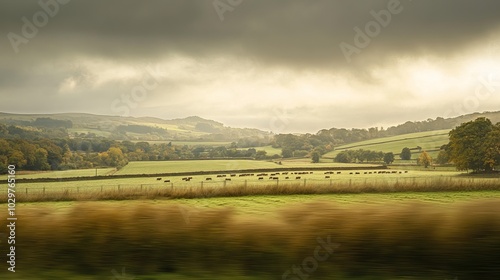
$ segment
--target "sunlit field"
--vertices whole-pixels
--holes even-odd
[[[388,152],[392,152],[395,154],[399,154],[404,147],[413,148],[419,146],[424,150],[429,151],[429,153],[433,158],[437,158],[438,151],[441,146],[448,143],[448,136],[449,130],[437,130],[435,131],[423,132],[407,134],[390,137],[377,138],[370,140],[352,143],[335,147],[335,150],[324,155],[325,158],[334,158],[341,151],[351,149],[355,150],[359,149]],[[413,159],[418,158],[418,151],[413,151]]]

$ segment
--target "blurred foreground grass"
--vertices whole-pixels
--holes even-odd
[[[332,201],[307,201],[271,208],[266,212],[249,212],[241,216],[228,199],[225,206],[199,208],[177,203],[156,203],[152,201],[123,201],[119,203],[99,202],[73,202],[62,207],[19,207],[16,241],[16,273],[0,272],[0,279],[237,279],[307,279],[294,274],[283,276],[285,272],[298,265],[309,279],[494,279],[500,274],[500,197],[485,199],[463,200],[447,203],[389,200],[384,203],[374,204],[361,202],[339,204]],[[304,266],[305,260],[314,256],[319,239],[330,240],[340,245],[325,260],[317,261],[317,266]],[[4,213],[0,218],[6,221]]]

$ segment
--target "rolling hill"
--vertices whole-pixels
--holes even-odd
[[[448,134],[450,130],[436,130],[434,131],[413,133],[389,137],[385,137],[352,143],[336,147],[335,150],[324,155],[323,158],[333,158],[340,152],[346,150],[354,150],[359,149],[388,152],[392,152],[397,156],[403,148],[407,147],[411,149],[419,147],[423,150],[427,151],[434,159],[437,155],[441,146],[448,143]],[[415,149],[416,150],[412,150],[413,158],[416,158],[420,151]]]
[[[0,112],[0,123],[8,125],[15,125],[25,127],[37,127],[37,120],[45,119],[69,122],[71,123],[70,127],[66,127],[69,136],[80,136],[84,135],[99,136],[115,140],[150,141],[166,140],[195,141],[236,141],[242,138],[268,139],[273,136],[271,133],[256,129],[248,128],[234,128],[225,126],[221,123],[195,116],[179,119],[167,120],[151,117],[129,117],[98,115],[82,113],[40,114],[13,114]]]

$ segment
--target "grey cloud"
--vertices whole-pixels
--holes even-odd
[[[193,56],[242,55],[256,60],[296,67],[366,67],[368,63],[382,63],[383,59],[394,54],[430,53],[447,54],[455,52],[496,29],[500,22],[497,12],[500,7],[500,2],[491,0],[476,2],[466,0],[454,1],[417,1],[401,0],[403,11],[393,17],[390,23],[352,65],[347,64],[339,48],[339,42],[353,43],[354,34],[353,27],[363,28],[368,21],[374,20],[369,11],[385,9],[389,1],[306,1],[302,0],[280,1],[244,1],[232,11],[224,14],[225,20],[221,23],[211,1],[187,1],[183,0],[167,1],[85,1],[73,0],[61,7],[59,11],[29,44],[20,46],[23,52],[35,52],[49,57],[66,53],[84,53],[93,55],[126,59],[163,56],[166,52],[183,53]],[[20,33],[23,16],[30,18],[40,8],[36,1],[6,1],[0,12],[0,24],[4,34],[11,32]]]
[[[34,14],[41,10],[38,0],[7,0],[0,3],[0,97],[8,96],[0,106],[0,111],[49,112],[81,111],[110,114],[110,102],[130,90],[130,81],[113,81],[95,90],[84,86],[97,78],[95,74],[79,65],[71,65],[71,61],[80,58],[98,58],[123,64],[137,65],[160,60],[173,54],[199,59],[225,57],[252,61],[258,71],[279,67],[296,70],[324,71],[350,78],[352,84],[384,84],[371,76],[373,67],[390,67],[396,57],[436,56],[442,59],[455,56],[471,46],[481,44],[500,27],[500,1],[493,0],[475,1],[466,0],[446,1],[425,0],[419,1],[401,0],[402,12],[393,16],[391,21],[361,54],[354,55],[351,63],[347,62],[339,47],[340,42],[354,43],[354,26],[362,28],[374,18],[369,12],[385,9],[389,0],[360,1],[298,0],[279,1],[263,0],[245,0],[233,10],[224,14],[224,21],[220,21],[212,1],[180,0],[163,1],[101,0],[71,0],[68,4],[60,5],[58,13],[26,44],[21,44],[19,54],[14,52],[7,36],[10,31],[20,35],[24,17],[31,21]],[[325,110],[308,120],[294,120],[294,124],[299,130],[319,126],[328,128],[329,119],[352,118],[372,119],[377,110],[367,110],[355,115],[356,109],[336,109],[340,113],[332,113]],[[165,80],[157,92],[151,94],[151,98],[162,93],[175,98],[178,90],[205,81]],[[57,92],[63,80],[72,76],[81,86],[77,92],[62,95]],[[163,112],[162,105],[150,112],[170,118],[174,114],[182,114],[189,109],[170,108]],[[243,114],[269,114],[265,109],[245,108],[243,103],[237,110]],[[12,94],[26,101],[15,109]],[[396,118],[397,114],[379,114],[383,121]],[[266,116],[259,120],[251,120],[260,126],[269,124]],[[290,113],[295,116],[305,116],[300,110]],[[53,3],[57,0],[40,0],[44,3]],[[410,113],[408,117],[425,115]],[[189,112],[189,114],[204,114],[204,112]],[[366,123],[352,121],[353,125]],[[147,115],[147,110],[138,111]],[[389,91],[387,95],[397,94]]]

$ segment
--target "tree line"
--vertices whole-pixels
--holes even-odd
[[[53,139],[43,138],[35,140],[17,139],[0,139],[0,173],[6,173],[8,165],[12,164],[16,166],[18,170],[57,170],[78,169],[100,167],[115,167],[120,168],[124,166],[130,161],[157,161],[191,159],[230,158],[245,158],[266,159],[270,158],[265,151],[258,151],[254,148],[242,149],[237,147],[235,143],[229,147],[223,147],[175,145],[171,143],[152,144],[145,142],[118,141],[106,139]]]
[[[268,155],[265,151],[254,148],[241,148],[245,146],[264,143],[249,138],[243,139],[228,146],[198,146],[176,145],[171,143],[152,144],[145,142],[120,141],[103,138],[69,138],[66,133],[65,137],[54,138],[44,137],[44,134],[13,126],[0,125],[0,172],[6,172],[8,164],[15,164],[19,170],[61,170],[110,166],[119,168],[126,165],[128,161],[153,161],[191,159],[235,158],[249,158],[262,159],[300,157],[311,157],[313,162],[319,162],[321,155],[333,150],[335,146],[353,141],[360,141],[378,134],[377,130],[341,129],[333,129],[321,131],[317,134],[305,134],[301,135],[287,134],[275,135],[272,146],[281,149],[281,155]],[[442,146],[436,162],[441,164],[452,163],[460,170],[487,171],[493,171],[500,163],[500,123],[493,125],[489,119],[479,118],[456,127],[449,133],[450,139],[449,143]],[[360,149],[340,152],[334,160],[338,162],[384,162],[390,165],[394,160],[394,154]],[[427,167],[434,161],[424,150],[416,161]],[[403,159],[411,159],[411,149],[405,147],[399,156]],[[49,127],[42,131],[47,134],[53,131],[57,136],[60,128]],[[142,129],[133,127],[130,129]]]

